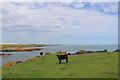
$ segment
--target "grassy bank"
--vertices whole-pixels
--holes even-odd
[[[69,63],[66,64],[64,59],[62,62],[62,64],[58,64],[58,62],[57,58],[55,54],[52,54],[46,55],[41,58],[36,58],[31,61],[27,61],[27,62],[21,64],[11,65],[7,67],[4,67],[2,68],[3,72],[2,77],[5,78],[117,78],[118,76],[118,53],[114,52],[109,52],[105,53],[94,53],[78,55],[69,55]]]
[[[20,51],[19,50],[19,49],[18,48],[24,49],[26,48],[24,47],[40,47],[47,46],[51,46],[53,45],[40,44],[4,44],[0,45],[1,46],[3,47],[0,47],[0,49],[2,52],[10,52],[8,51],[12,52],[9,50],[13,49]],[[9,49],[7,49],[7,47],[12,47]],[[17,48],[12,48],[13,47],[19,47]],[[32,50],[34,48],[29,49]],[[27,48],[26,50],[28,50]],[[11,50],[13,51],[15,50]],[[4,51],[2,51],[2,50],[3,50]],[[23,51],[24,51],[24,50],[23,49]]]
[[[5,48],[6,47],[37,47],[46,46],[50,46],[52,45],[40,44],[4,44],[0,45],[1,46]]]

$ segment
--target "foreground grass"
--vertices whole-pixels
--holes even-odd
[[[119,80],[120,80],[120,53],[117,55],[119,56],[118,59],[118,74]]]
[[[2,68],[3,72],[2,77],[5,78],[117,78],[118,76],[118,55],[115,51],[114,53],[108,52],[110,53],[100,53],[92,54],[75,55],[70,55],[69,58],[69,63],[66,64],[64,59],[62,62],[62,64],[58,64],[58,62],[57,58],[55,54],[46,55],[41,58],[37,58],[27,62],[20,64],[13,65],[6,67],[4,67]]]
[[[2,67],[0,67],[0,79],[2,79]]]

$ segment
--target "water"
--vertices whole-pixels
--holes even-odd
[[[93,50],[91,51],[102,50],[107,49],[109,51],[113,51],[117,49],[119,47],[116,45],[62,45],[58,46],[49,46],[42,50],[44,52],[49,52],[54,53],[58,51],[64,51],[72,53],[74,53],[80,50],[91,50],[89,51]]]
[[[41,51],[45,53],[45,52],[49,52],[53,54],[54,53],[58,51],[64,51],[72,53],[74,53],[80,50],[90,50],[91,51],[102,50],[106,49],[111,52],[112,51],[116,50],[117,48],[118,50],[118,46],[116,45],[61,45],[57,46],[51,46],[41,47],[45,49],[37,51],[31,51],[27,52],[29,51],[19,52],[4,52],[2,53],[8,54],[8,53],[12,55],[9,55],[2,57],[2,65],[6,63],[7,62],[15,60],[21,60],[22,61],[28,59],[26,58],[31,58],[35,56],[38,56]],[[1,61],[1,56],[0,59]]]

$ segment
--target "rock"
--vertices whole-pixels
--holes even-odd
[[[100,53],[100,51],[96,51],[96,53]]]
[[[120,49],[116,49],[118,50],[116,50],[112,52],[120,52]]]
[[[12,54],[7,54],[4,53],[0,54],[1,55],[10,55]]]
[[[75,54],[83,54],[87,52],[84,50],[80,50]]]
[[[104,49],[104,52],[107,52],[107,49]]]

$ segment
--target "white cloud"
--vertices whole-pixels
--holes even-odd
[[[48,6],[41,8],[31,9],[30,5],[32,6],[36,6],[32,3],[23,3],[23,5],[21,6],[16,5],[12,3],[4,3],[3,6],[3,13],[4,11],[3,18],[3,28],[4,34],[6,34],[10,31],[9,35],[13,36],[22,36],[20,37],[27,36],[34,36],[32,37],[39,36],[44,36],[41,38],[53,38],[58,37],[63,35],[80,36],[117,36],[117,16],[115,15],[105,14],[93,9],[76,9],[67,7],[50,5],[48,3]],[[81,6],[77,6],[75,7],[80,7],[85,6],[83,5]],[[39,3],[38,3],[38,4],[42,5]],[[16,31],[19,30],[21,31]],[[27,4],[29,5],[26,5]],[[107,9],[106,10],[107,12]]]
[[[86,3],[79,2],[81,3],[76,2],[74,4],[73,2],[73,7],[78,8],[83,8],[84,7]]]
[[[59,4],[69,6],[73,3],[71,2],[62,2]]]
[[[118,2],[104,2],[98,3],[92,2],[94,3],[90,3],[93,8],[96,9],[100,9],[104,11],[105,12],[111,12],[115,13],[118,12]]]

